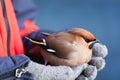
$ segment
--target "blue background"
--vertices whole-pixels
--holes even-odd
[[[96,37],[98,39],[104,44],[107,45],[109,51],[109,55],[105,58],[107,63],[105,68],[101,71],[99,73],[96,79],[97,80],[120,80],[120,50],[120,33],[120,0],[34,0],[38,10],[38,14],[36,18],[36,24],[40,26],[41,29],[57,30],[56,31],[68,29],[74,27],[82,27],[88,30],[93,33]]]

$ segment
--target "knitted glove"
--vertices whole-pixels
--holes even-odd
[[[91,60],[88,64],[88,66],[83,70],[82,74],[80,74],[76,80],[94,80],[96,78],[98,71],[102,70],[105,66],[106,63],[104,58],[107,56],[108,52],[107,47],[104,45],[100,43],[95,43],[92,48],[93,52],[92,53],[93,56]]]
[[[87,64],[85,64],[75,67],[72,68],[67,66],[52,66],[48,65],[46,66],[41,64],[35,63],[37,62],[30,61],[28,65],[25,69],[27,71],[33,74],[34,79],[37,80],[75,80],[78,76],[87,66]]]

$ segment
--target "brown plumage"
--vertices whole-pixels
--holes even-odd
[[[48,35],[46,38],[47,45],[52,49],[56,51],[55,54],[56,55],[54,55],[43,50],[40,50],[41,54],[45,60],[49,61],[47,62],[53,65],[61,65],[72,66],[76,66],[82,64],[86,62],[89,62],[91,58],[92,54],[92,50],[89,48],[90,42],[94,41],[95,39],[94,35],[87,31],[87,30],[80,28],[73,28],[66,32],[59,32]],[[41,48],[37,47],[36,50],[40,49]]]
[[[55,55],[58,57],[54,58],[54,55],[50,54],[45,55],[47,54],[44,51],[42,55],[45,58],[47,58],[47,60],[50,64],[57,65],[61,65],[74,66],[82,64],[89,61],[91,59],[92,51],[93,50],[89,49],[89,45],[90,45],[89,43],[90,41],[94,41],[95,39],[94,35],[87,31],[87,30],[80,28],[74,28],[66,32],[60,32],[49,35],[46,37],[46,41],[50,48],[56,51]],[[87,42],[84,40],[89,40],[89,42]]]

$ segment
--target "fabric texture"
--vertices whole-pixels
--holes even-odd
[[[0,57],[0,74],[2,74],[9,71],[16,69],[18,67],[19,67],[24,64],[28,62],[29,60],[29,58],[27,56],[23,55],[19,55],[15,56],[11,56],[5,57]]]
[[[75,80],[78,76],[83,70],[84,69],[87,67],[87,64],[84,64],[80,66],[74,67],[70,68],[72,67],[64,66],[53,66],[47,65],[47,66],[36,63],[32,61],[30,61],[30,62],[26,68],[25,70],[33,74],[35,80]]]

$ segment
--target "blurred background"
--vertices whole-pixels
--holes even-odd
[[[106,60],[106,66],[103,70],[99,72],[97,77],[96,80],[120,80],[120,62],[119,64],[120,58],[120,36],[120,0],[34,0],[35,4],[37,5],[38,13],[38,14],[35,21],[36,21],[36,24],[40,26],[41,29],[55,30],[56,31],[65,30],[74,27],[81,27],[86,29],[93,33],[96,37],[96,38],[100,40],[100,42],[104,44],[108,47],[109,53],[109,55],[105,58]]]

